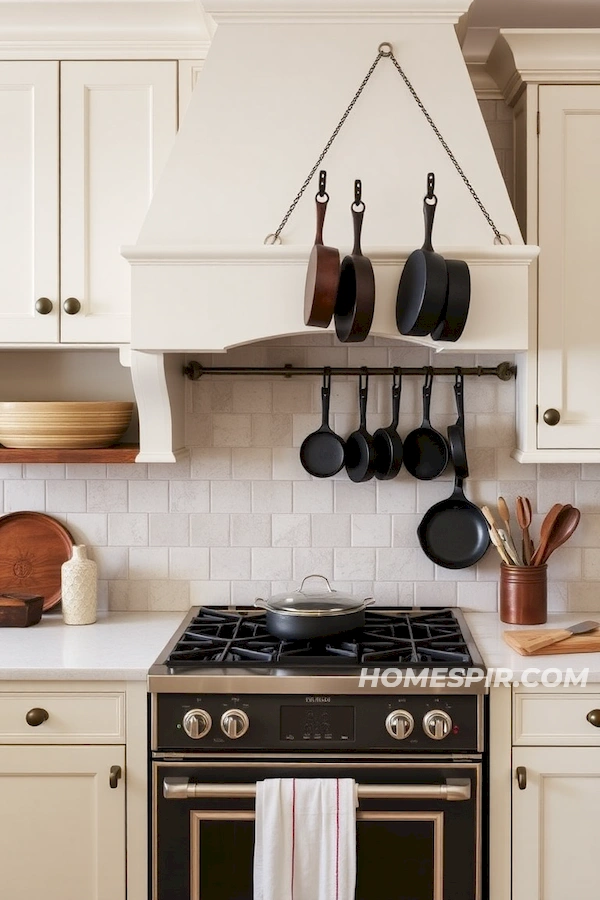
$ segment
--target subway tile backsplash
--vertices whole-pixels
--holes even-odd
[[[455,571],[436,567],[420,550],[415,530],[425,510],[452,491],[452,471],[431,482],[417,482],[403,469],[393,481],[352,484],[343,472],[331,479],[310,478],[299,462],[299,448],[305,436],[320,425],[320,378],[213,377],[188,384],[187,441],[191,454],[174,465],[0,465],[0,512],[28,509],[46,512],[67,524],[77,542],[86,543],[99,568],[99,605],[113,609],[185,609],[192,604],[252,604],[256,597],[297,586],[304,576],[318,572],[333,580],[334,585],[389,605],[457,605],[468,610],[497,610],[498,557],[492,547],[476,567]],[[533,533],[537,536],[542,513],[557,500],[577,503],[584,511],[581,525],[569,544],[555,552],[550,563],[549,602],[551,610],[600,610],[600,465],[520,465],[509,456],[514,443],[515,385],[491,377],[465,379],[466,430],[471,477],[466,483],[467,496],[476,503],[494,503],[500,493],[513,505],[516,494],[529,495],[534,511]],[[331,335],[317,332],[241,348],[203,362],[221,365],[416,366],[440,363],[440,357],[413,345],[372,338],[359,345],[339,345]],[[513,186],[511,113],[501,101],[487,100],[480,103],[511,195]],[[357,379],[333,378],[330,425],[344,437],[358,426]],[[390,384],[387,378],[371,378],[367,421],[370,431],[391,421]],[[421,380],[415,377],[404,378],[399,431],[403,437],[421,422]],[[443,431],[455,418],[452,378],[435,378],[431,422]],[[443,357],[452,365],[495,365],[502,358],[455,353]]]

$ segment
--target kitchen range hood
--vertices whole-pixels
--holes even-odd
[[[395,318],[396,289],[406,257],[423,242],[423,202],[428,171],[435,172],[438,203],[432,244],[441,254],[468,261],[472,283],[471,309],[463,336],[456,344],[433,343],[429,337],[401,339],[461,351],[519,351],[528,344],[529,268],[539,249],[524,244],[453,26],[470,5],[470,0],[206,0],[204,7],[216,22],[216,31],[186,115],[135,246],[122,249],[132,266],[132,350],[145,352],[221,352],[240,344],[293,334],[322,332],[304,325],[303,303],[306,268],[315,232],[315,195],[319,186],[316,172],[281,233],[281,243],[265,243],[266,236],[275,232],[385,41],[395,56],[498,229],[511,243],[496,244],[494,233],[389,56],[383,56],[320,166],[327,171],[328,208],[324,243],[339,247],[343,257],[352,247],[351,205],[356,177],[361,179],[364,204],[363,250],[374,263],[377,296],[371,335],[399,338]]]

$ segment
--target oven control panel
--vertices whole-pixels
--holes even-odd
[[[482,748],[483,717],[483,697],[479,695],[406,695],[390,696],[283,695],[161,694],[153,697],[152,726],[152,749],[156,751],[257,750],[347,750],[358,751],[387,750],[413,752],[480,752]]]

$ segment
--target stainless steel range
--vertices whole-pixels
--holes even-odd
[[[264,613],[244,608],[194,607],[149,674],[151,698],[152,832],[152,900],[252,900],[254,794],[257,780],[275,777],[351,777],[358,783],[356,900],[480,900],[482,893],[482,820],[485,681],[460,678],[474,669],[483,672],[482,662],[459,610],[380,608],[367,612],[365,627],[354,633],[310,641],[282,641],[267,632]]]

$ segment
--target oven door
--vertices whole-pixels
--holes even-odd
[[[359,798],[357,813],[357,900],[481,900],[481,764],[477,762],[445,762],[360,760],[328,762],[304,757],[301,761],[197,761],[184,763],[154,762],[153,767],[153,791],[154,801],[152,834],[153,900],[253,900],[254,798],[256,781],[268,778],[350,777],[357,781]]]

